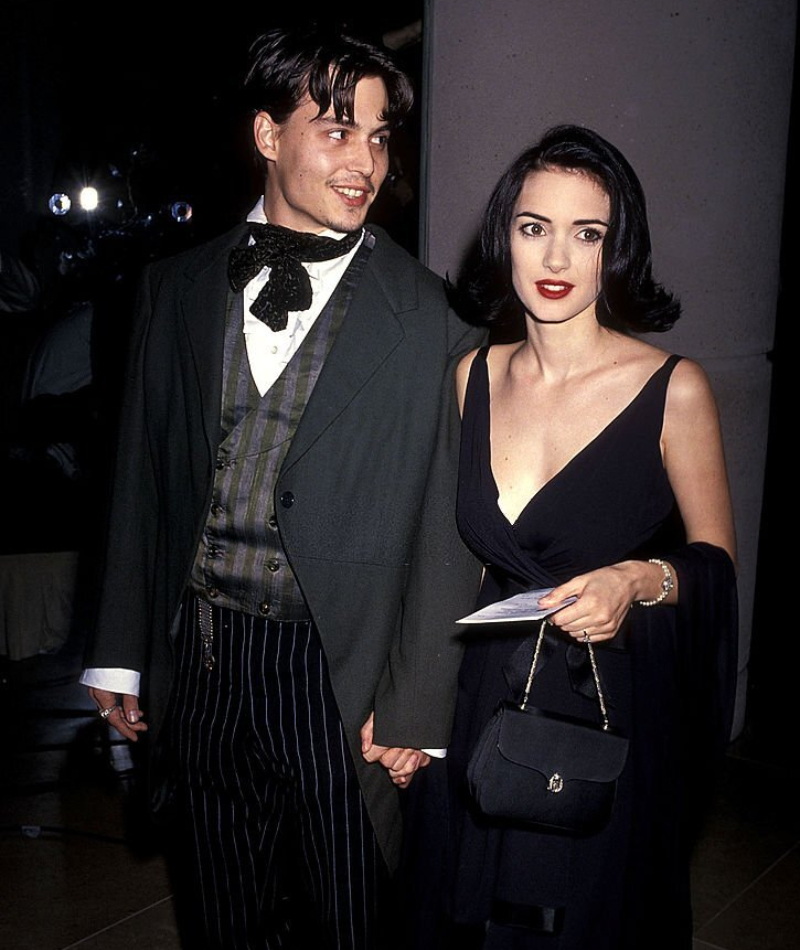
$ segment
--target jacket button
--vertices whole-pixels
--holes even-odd
[[[269,613],[270,607],[270,603],[265,601],[260,604],[258,608],[260,614],[265,616]]]
[[[267,568],[270,572],[274,573],[278,571],[280,567],[279,561],[275,557],[267,560],[266,564]]]
[[[218,589],[211,585],[206,586],[206,593],[209,598],[213,599],[217,597],[219,593]]]
[[[281,494],[280,499],[281,503],[284,508],[291,508],[294,503],[295,499],[294,494],[290,491],[286,491]]]

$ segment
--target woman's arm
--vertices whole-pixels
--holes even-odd
[[[675,368],[668,388],[662,439],[662,451],[666,470],[683,520],[688,542],[704,541],[723,548],[736,565],[736,539],[717,406],[706,375],[699,365],[683,359]]]
[[[662,453],[666,470],[682,517],[688,542],[704,541],[724,549],[735,563],[736,553],[734,526],[717,407],[705,373],[696,363],[682,359],[673,372],[667,393],[662,434]],[[632,602],[654,600],[660,596],[664,573],[660,565],[642,561],[626,561],[578,576],[556,588],[541,602],[542,606],[551,606],[575,595],[579,601],[552,615],[552,622],[578,640],[587,632],[595,643],[615,636]],[[676,573],[670,568],[675,587],[661,603],[676,603],[679,596]]]

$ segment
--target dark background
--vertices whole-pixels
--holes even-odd
[[[130,164],[130,150],[143,145],[155,161],[140,160],[141,189],[178,194],[195,202],[196,229],[204,234],[235,221],[258,183],[248,174],[249,130],[237,110],[236,93],[250,40],[270,26],[312,19],[344,23],[375,40],[422,17],[423,0],[407,0],[379,5],[354,2],[326,3],[310,1],[294,5],[297,13],[270,14],[271,4],[227,3],[223,19],[198,18],[195,5],[143,2],[127,5],[93,2],[68,6],[43,0],[21,3],[13,1],[5,6],[0,42],[0,186],[0,245],[7,247],[35,228],[46,209],[47,189],[97,175],[111,161],[125,171]],[[418,76],[422,49],[419,44],[399,52],[400,65]],[[274,4],[282,12],[289,4]]]

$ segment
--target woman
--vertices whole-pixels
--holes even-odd
[[[707,379],[698,365],[662,351],[630,333],[667,330],[679,316],[678,303],[653,281],[644,197],[636,175],[616,148],[589,130],[565,125],[551,130],[507,170],[493,193],[482,229],[478,259],[458,289],[481,323],[495,325],[524,320],[524,339],[470,353],[456,374],[463,421],[458,513],[461,534],[486,565],[480,607],[530,588],[554,587],[540,604],[551,608],[576,597],[555,612],[530,697],[534,705],[585,719],[599,718],[585,641],[593,644],[612,724],[631,738],[611,820],[600,832],[584,837],[550,834],[487,819],[470,800],[463,777],[472,749],[500,699],[520,698],[531,659],[533,625],[522,623],[471,630],[461,674],[454,735],[448,757],[452,792],[448,901],[452,946],[613,950],[691,946],[691,919],[688,894],[688,841],[693,787],[705,785],[707,762],[727,737],[735,641],[734,532],[717,411]]]

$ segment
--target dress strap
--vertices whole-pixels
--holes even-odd
[[[677,363],[684,358],[678,354],[671,354],[665,361],[657,372],[664,371],[669,377]]]
[[[488,399],[484,400],[481,398],[482,394],[488,395],[488,370],[487,357],[490,346],[484,345],[478,349],[470,366],[464,400],[463,414],[464,418],[473,413],[484,404],[488,414]]]
[[[684,358],[679,355],[671,354],[649,378],[637,397],[633,400],[632,405],[642,399],[655,399],[661,403],[662,414],[669,382],[675,366]]]

